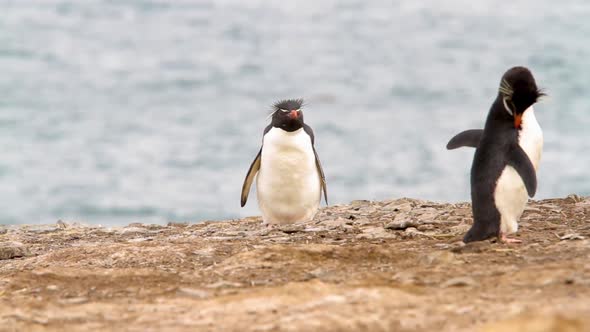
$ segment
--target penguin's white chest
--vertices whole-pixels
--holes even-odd
[[[522,122],[522,129],[519,136],[519,144],[529,157],[535,168],[537,171],[539,166],[543,147],[543,134],[540,126],[536,119],[532,105],[523,115]]]
[[[508,234],[516,232],[518,228],[518,222],[523,212],[528,199],[527,191],[522,179],[513,167],[507,166],[503,171],[497,182],[494,194],[495,202],[497,208],[501,215],[501,225],[500,229],[503,234]],[[519,144],[528,156],[537,171],[538,169],[542,153],[543,143],[543,136],[542,131],[535,117],[533,108],[532,106],[523,113],[521,129],[519,135]]]
[[[320,176],[316,166],[315,156],[312,145],[310,136],[302,129],[292,132],[288,132],[278,128],[272,128],[264,137],[260,168],[257,178],[257,196],[264,223],[281,224],[312,220],[320,206]]]

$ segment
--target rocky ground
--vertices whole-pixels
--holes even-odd
[[[43,226],[0,227],[0,330],[15,331],[55,330],[208,331],[590,331],[590,199],[571,196],[567,198],[531,202],[523,217],[518,235],[524,244],[508,245],[489,241],[464,245],[459,241],[472,222],[469,204],[444,204],[408,199],[377,202],[359,201],[323,209],[312,223],[271,228],[260,225],[260,218],[187,224],[173,223],[166,226],[134,224],[121,228],[90,227],[61,222]]]

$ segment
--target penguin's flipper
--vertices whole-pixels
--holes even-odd
[[[318,155],[315,149],[315,147],[313,147],[313,149],[315,156],[316,165],[318,172],[320,176],[321,187],[323,192],[326,205],[328,205],[327,192],[327,186],[325,177],[321,163]]]
[[[536,172],[534,167],[528,156],[522,148],[518,145],[514,145],[511,149],[508,154],[508,165],[512,166],[515,169],[522,179],[524,183],[528,193],[529,197],[533,197],[535,195],[537,187],[537,183]]]
[[[472,130],[467,130],[460,133],[454,136],[448,143],[446,147],[449,150],[455,149],[461,147],[472,147],[477,148],[483,133],[483,129],[470,129]]]
[[[260,168],[261,163],[261,159],[262,147],[251,165],[244,181],[241,193],[241,207],[244,207],[247,201],[251,186],[254,179],[256,175]]]
[[[306,124],[303,125],[304,130],[310,137],[315,157],[316,165],[316,167],[320,176],[321,187],[324,194],[324,198],[327,206],[328,203],[327,196],[327,186],[325,176],[320,161],[317,151],[315,149],[315,138],[314,133],[311,127],[310,127]]]

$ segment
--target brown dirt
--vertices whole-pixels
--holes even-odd
[[[315,221],[307,224],[269,228],[260,225],[260,218],[191,224],[149,225],[135,224],[122,228],[99,228],[59,222],[55,225],[10,227],[0,228],[0,330],[13,331],[27,330],[234,331],[590,331],[590,200],[574,196],[566,198],[531,202],[521,221],[519,235],[524,244],[508,245],[489,241],[464,245],[459,240],[472,222],[469,204],[443,204],[407,199],[379,202],[358,201],[321,210]]]

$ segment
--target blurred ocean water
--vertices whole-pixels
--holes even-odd
[[[307,99],[306,120],[316,131],[316,143],[328,180],[329,197],[332,204],[358,199],[382,199],[406,196],[443,201],[469,200],[469,171],[473,150],[445,151],[446,141],[459,130],[481,127],[503,72],[514,64],[531,67],[540,86],[551,96],[536,107],[537,117],[545,132],[545,148],[539,176],[538,198],[590,193],[590,115],[590,99],[586,86],[590,81],[590,21],[590,3],[584,0],[499,2],[490,0],[412,1],[343,1],[181,0],[153,1],[141,0],[5,0],[0,3],[0,223],[51,223],[59,219],[104,224],[222,219],[259,214],[254,198],[244,210],[239,208],[239,194],[245,172],[257,152],[270,105],[279,98],[302,97]]]

